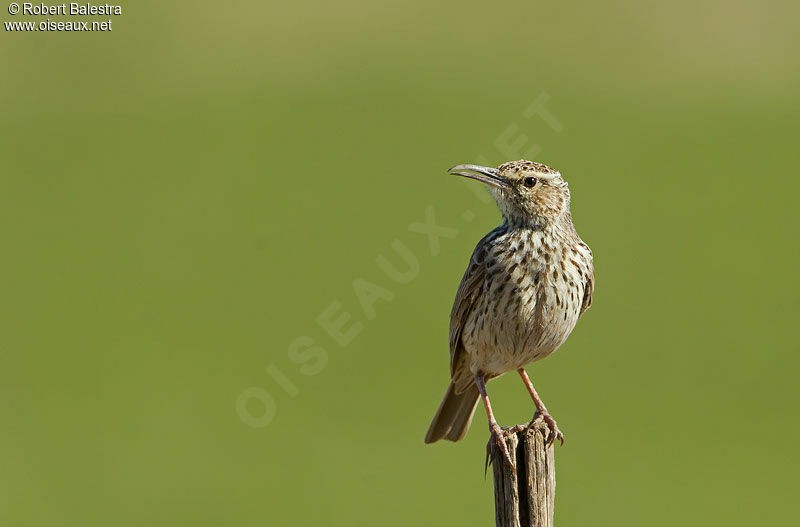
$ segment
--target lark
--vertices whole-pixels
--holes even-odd
[[[477,244],[457,292],[450,319],[450,384],[426,434],[425,443],[431,443],[441,439],[457,441],[463,438],[472,420],[479,397],[485,406],[492,438],[510,465],[514,465],[504,439],[504,432],[495,419],[486,389],[486,382],[513,370],[519,373],[536,408],[530,424],[543,420],[549,429],[548,447],[558,438],[563,445],[564,436],[537,393],[524,367],[553,353],[563,344],[583,314],[591,306],[594,287],[593,253],[577,234],[570,212],[570,191],[560,172],[540,163],[520,159],[495,168],[467,164],[451,167],[449,173],[481,181],[488,186],[504,219],[503,223],[489,233]]]

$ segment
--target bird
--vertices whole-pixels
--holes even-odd
[[[489,445],[495,444],[513,469],[514,465],[505,442],[505,436],[511,429],[503,430],[495,419],[486,389],[486,382],[514,370],[519,374],[536,408],[528,427],[541,420],[546,424],[549,431],[546,443],[549,448],[557,438],[563,445],[564,437],[526,373],[525,366],[549,356],[563,344],[592,302],[595,281],[592,250],[579,236],[572,222],[569,187],[559,171],[541,163],[525,160],[506,162],[495,168],[470,164],[457,165],[449,168],[448,173],[479,181],[487,185],[503,217],[503,222],[480,240],[474,250],[459,286],[450,316],[449,336],[450,358],[450,383],[426,434],[425,444],[441,440],[458,441],[464,437],[471,423],[479,398],[485,407],[491,435]]]

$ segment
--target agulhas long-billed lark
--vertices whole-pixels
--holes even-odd
[[[495,419],[486,390],[486,382],[511,371],[519,373],[536,407],[532,422],[542,419],[550,430],[549,445],[557,438],[563,443],[563,435],[534,388],[524,369],[525,365],[548,356],[561,346],[591,303],[594,289],[593,253],[577,234],[570,214],[570,193],[566,182],[558,171],[537,162],[521,160],[503,164],[496,168],[465,164],[452,167],[449,173],[478,180],[488,185],[505,221],[488,234],[477,244],[457,292],[450,319],[450,384],[427,432],[425,443],[444,439],[457,442],[464,436],[471,422],[479,397],[485,406],[493,439],[510,465],[514,465],[505,443],[503,431]]]

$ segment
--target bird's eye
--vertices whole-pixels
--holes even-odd
[[[534,177],[527,177],[523,179],[523,183],[526,187],[531,188],[535,186],[538,180]]]

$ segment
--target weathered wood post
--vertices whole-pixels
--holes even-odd
[[[506,439],[508,450],[515,459],[516,473],[510,468],[498,448],[492,449],[491,456],[493,471],[497,527],[553,527],[555,488],[554,446],[548,448],[544,445],[549,432],[545,423],[539,423],[530,428],[511,435]]]

